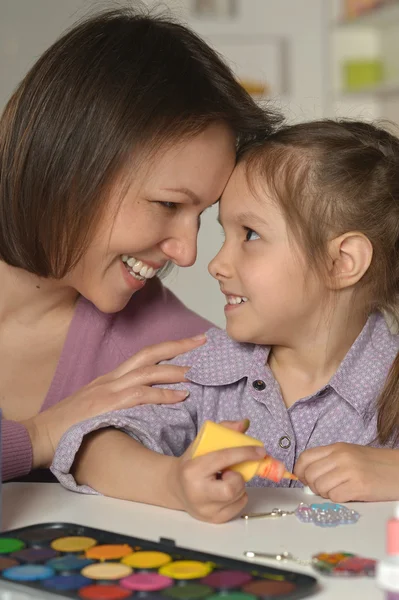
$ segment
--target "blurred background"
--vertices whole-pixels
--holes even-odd
[[[244,86],[260,102],[269,102],[284,113],[291,122],[323,117],[358,117],[368,120],[384,118],[399,124],[399,0],[168,0],[161,2],[147,0],[146,4],[160,6],[178,16],[200,34],[225,57]],[[73,22],[97,8],[135,4],[134,0],[115,1],[71,0],[0,0],[0,111],[4,106],[11,92],[38,56]],[[199,239],[198,261],[193,268],[174,270],[165,282],[190,307],[220,326],[224,326],[223,306],[224,301],[217,285],[207,273],[207,265],[222,243],[221,229],[216,222],[217,206],[205,213]]]

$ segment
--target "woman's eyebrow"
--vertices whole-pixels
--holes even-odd
[[[183,194],[190,198],[195,206],[199,205],[202,203],[200,199],[195,192],[194,192],[188,188],[184,187],[181,187],[177,188],[163,188],[164,191],[168,191]]]

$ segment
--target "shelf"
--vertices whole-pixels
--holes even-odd
[[[342,90],[338,95],[339,97],[370,96],[378,96],[399,95],[399,81],[397,82],[387,82],[372,86],[363,88],[358,90]]]
[[[399,1],[395,0],[395,1],[368,11],[361,15],[355,18],[338,21],[334,24],[334,27],[339,28],[359,27],[382,28],[380,29],[391,27],[399,27]]]

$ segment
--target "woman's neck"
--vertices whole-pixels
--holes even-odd
[[[64,285],[58,280],[43,278],[0,261],[0,276],[2,291],[0,298],[0,323],[6,322],[11,318],[17,320],[20,324],[33,325],[51,313],[68,311],[72,309],[79,294],[73,289]]]
[[[290,346],[273,346],[269,356],[269,366],[280,386],[284,400],[287,406],[291,406],[296,400],[311,395],[326,385],[337,370],[346,355],[365,325],[367,318],[363,311],[346,313],[346,318],[341,311],[333,311],[327,321],[316,319],[308,327],[306,332],[297,343]]]

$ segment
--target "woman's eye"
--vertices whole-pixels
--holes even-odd
[[[170,210],[174,210],[177,208],[178,204],[174,202],[162,201],[157,201],[158,204],[165,208]]]
[[[252,241],[260,238],[260,236],[253,230],[249,228],[246,228],[246,241]]]

